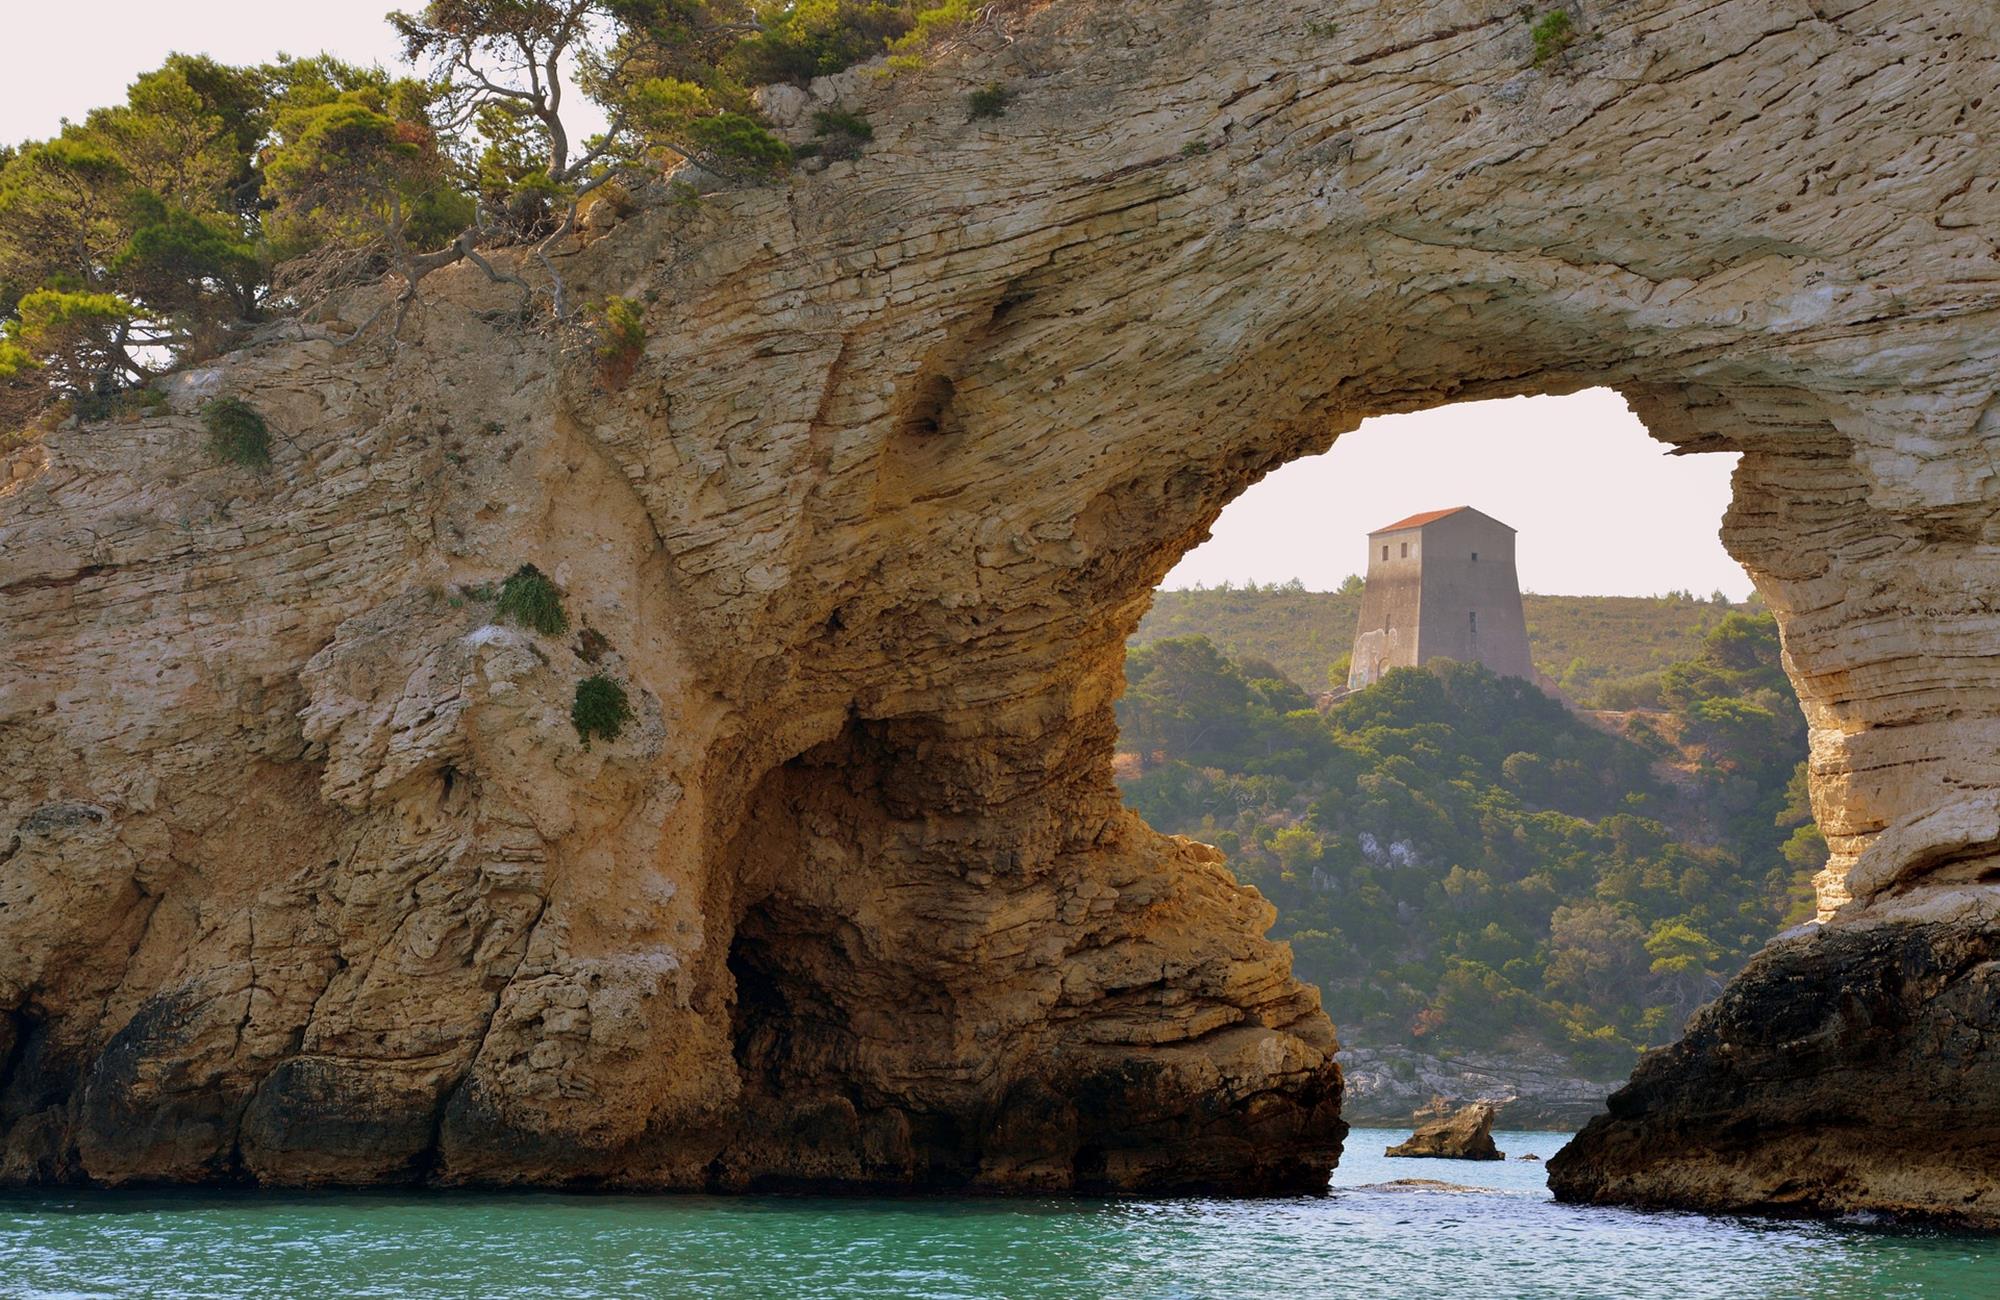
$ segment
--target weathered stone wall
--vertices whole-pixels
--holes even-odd
[[[1374,683],[1390,668],[1416,666],[1419,662],[1419,640],[1422,628],[1423,596],[1421,536],[1413,531],[1394,538],[1370,534],[1368,561],[1347,685],[1356,690]]]
[[[1423,529],[1422,604],[1417,650],[1419,664],[1440,658],[1482,663],[1497,673],[1532,680],[1533,667],[1516,567],[1514,530],[1474,511],[1461,511],[1429,524]]]
[[[652,1186],[1301,1187],[1320,1181],[1339,1144],[1331,1027],[1263,932],[1271,911],[1206,849],[1155,835],[1119,807],[1109,768],[1121,646],[1160,577],[1247,483],[1375,413],[1609,383],[1670,443],[1744,452],[1724,537],[1776,608],[1812,727],[1815,806],[1837,852],[1822,885],[1835,933],[1917,914],[1973,941],[1988,933],[2000,832],[2000,675],[1994,672],[2000,253],[1990,146],[2000,122],[1991,9],[1900,0],[1632,0],[1579,7],[1584,39],[1559,67],[1531,69],[1528,29],[1513,4],[1182,0],[1153,7],[1061,0],[974,31],[923,74],[847,73],[814,93],[872,118],[877,136],[859,160],[635,219],[558,258],[576,293],[643,299],[650,340],[629,382],[605,384],[583,342],[520,323],[509,291],[446,273],[394,352],[277,333],[200,377],[265,409],[279,438],[268,475],[213,465],[190,413],[56,433],[0,473],[0,1121],[5,1179],[589,1182]],[[1584,1153],[1617,1176],[1565,1194],[1700,1201],[1698,1158],[1640,1140]],[[477,588],[527,561],[557,578],[579,630],[555,639],[496,624]],[[575,681],[600,671],[626,683],[638,720],[617,741],[580,745],[566,715]],[[1842,1204],[1887,1201],[1895,1151],[1854,1144],[1838,1163]],[[1752,1137],[1717,1203],[1766,1201],[1791,1149]],[[1983,968],[1939,964],[1939,986],[1905,1008],[1918,1025]],[[1853,1079],[1797,1122],[1866,1124]],[[1619,1132],[1682,1123],[1666,1094],[1624,1105]],[[1003,118],[969,121],[964,96],[997,80],[1015,94]],[[308,329],[340,333],[373,303],[361,294]],[[1745,1060],[1728,1042],[1690,1064],[1721,1078]]]

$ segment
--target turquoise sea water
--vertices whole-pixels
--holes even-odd
[[[1407,1132],[1355,1130],[1331,1197],[1274,1201],[1083,1202],[1058,1200],[746,1198],[207,1193],[0,1196],[0,1296],[13,1298],[408,1297],[949,1297],[979,1300],[1138,1298],[1405,1297],[1787,1297],[1872,1300],[2000,1297],[2000,1241],[1852,1225],[1809,1225],[1562,1207],[1547,1199],[1541,1163],[1384,1160],[1381,1149]],[[1562,1134],[1498,1133],[1508,1155],[1554,1153]],[[1377,1190],[1364,1185],[1427,1177],[1483,1190]]]

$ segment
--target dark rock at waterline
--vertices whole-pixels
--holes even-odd
[[[2000,931],[1975,911],[1961,917],[1812,928],[1774,941],[1690,1025],[1679,1043],[1644,1058],[1627,1087],[1547,1165],[1550,1187],[1560,1201],[1803,1215],[1882,1214],[2000,1230],[2000,1051]]]
[[[1191,1102],[1172,1068],[1121,1062],[1015,1084],[970,1124],[947,1114],[857,1104],[849,1097],[801,1086],[785,1094],[757,1079],[741,1103],[742,1122],[651,1138],[643,1147],[583,1151],[510,1121],[479,1088],[392,1090],[387,1077],[310,1056],[287,1061],[256,1085],[194,1080],[157,1068],[158,1054],[186,1041],[203,1008],[198,999],[160,997],[145,1005],[94,1061],[54,1051],[40,1022],[21,1014],[0,1021],[15,1042],[0,1078],[0,1185],[254,1184],[269,1187],[445,1186],[498,1187],[544,1185],[543,1170],[562,1168],[568,1188],[635,1191],[902,1193],[1056,1192],[1239,1196],[1324,1193],[1348,1128],[1339,1118],[1340,1077],[1331,1060],[1237,1106]]]
[[[1497,1108],[1490,1102],[1475,1102],[1448,1114],[1439,1115],[1420,1125],[1408,1140],[1386,1150],[1385,1155],[1392,1157],[1421,1157],[1478,1160],[1504,1160],[1504,1153],[1497,1150],[1490,1132]]]

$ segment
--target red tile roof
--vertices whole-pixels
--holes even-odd
[[[1413,528],[1418,528],[1469,508],[1465,506],[1460,506],[1420,513],[1408,517],[1375,530],[1370,535],[1400,531]]]

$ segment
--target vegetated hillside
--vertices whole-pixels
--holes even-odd
[[[1736,605],[1679,592],[1657,597],[1565,596],[1524,595],[1534,665],[1571,700],[1589,707],[1619,707],[1623,683],[1693,654],[1701,638],[1731,611],[1761,608],[1758,604]],[[1231,656],[1265,659],[1308,692],[1342,685],[1362,600],[1358,580],[1341,592],[1311,592],[1296,582],[1160,592],[1130,642],[1138,646],[1171,636],[1204,635]]]
[[[1324,712],[1268,662],[1233,659],[1203,637],[1170,638],[1132,648],[1120,714],[1126,798],[1156,827],[1221,846],[1235,871],[1278,904],[1277,936],[1292,942],[1299,975],[1319,984],[1349,1046],[1554,1050],[1598,1078],[1624,1072],[1642,1047],[1663,1044],[1770,935],[1808,913],[1811,877],[1826,855],[1803,798],[1804,721],[1780,667],[1774,620],[1734,611],[1649,683],[1663,707],[1621,716],[1622,735],[1584,719],[1529,683],[1456,662],[1396,671]]]

